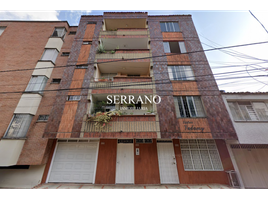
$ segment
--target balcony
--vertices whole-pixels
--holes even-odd
[[[104,20],[104,23],[103,30],[107,31],[111,31],[124,28],[136,29],[147,28],[146,22],[146,18],[131,18],[125,19],[127,18],[115,19],[108,18]]]
[[[90,82],[90,88],[93,88],[98,90],[103,89],[147,89],[153,89],[153,86],[151,77],[141,77],[137,78],[120,76],[119,77],[107,78],[102,77],[100,78],[95,78],[95,80]]]
[[[106,53],[98,53],[95,58],[98,60],[103,59],[117,59],[121,60],[132,59],[136,59],[140,58],[142,60],[139,60],[144,62],[146,60],[148,63],[148,60],[152,55],[149,49],[116,49],[114,50],[107,50]]]
[[[116,122],[110,122],[109,125],[105,126],[102,132],[157,132],[157,128],[156,123],[155,121],[118,121]],[[99,131],[94,124],[96,122],[86,122],[84,128],[84,132],[99,132]]]
[[[135,28],[130,29],[132,28],[121,28],[123,29],[119,29],[111,31],[101,31],[100,33],[100,37],[103,38],[110,36],[112,37],[114,36],[119,37],[124,36],[122,37],[127,36],[149,36],[149,32],[148,29],[144,28],[134,29]]]

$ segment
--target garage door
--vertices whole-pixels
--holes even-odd
[[[239,169],[240,174],[244,184],[245,188],[268,188],[268,150],[267,145],[231,145],[232,150],[237,164]]]
[[[51,168],[49,176],[48,182],[65,182],[88,183],[94,183],[97,154],[98,142],[82,142],[76,141],[78,142],[59,142],[57,146],[56,152],[53,159]]]

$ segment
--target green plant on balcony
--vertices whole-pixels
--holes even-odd
[[[112,55],[113,54],[115,53],[115,50],[112,50],[110,51]]]
[[[112,118],[112,116],[121,116],[122,114],[121,112],[117,110],[112,110],[114,111],[102,112],[97,112],[97,113],[93,115],[88,117],[87,122],[91,121],[95,122],[94,125],[99,132],[102,132],[105,127],[105,125],[106,127]]]
[[[98,53],[105,53],[106,52],[104,46],[102,42],[101,42],[98,47],[97,52]]]

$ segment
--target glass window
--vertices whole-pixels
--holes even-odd
[[[55,63],[57,57],[59,52],[58,53],[57,49],[45,49],[45,50],[42,56],[41,60],[48,61],[53,61],[51,62]]]
[[[57,37],[59,37],[64,38],[64,37],[66,33],[66,29],[64,28],[55,28],[53,33],[52,36]]]
[[[178,97],[174,97],[175,106],[177,118],[184,118],[201,117],[205,117],[205,113],[201,100],[199,96],[180,96]]]
[[[49,115],[39,115],[38,118],[37,122],[38,121],[48,121],[48,119]]]
[[[216,144],[214,140],[206,140],[202,139],[200,140],[196,140],[192,139],[194,140],[180,140],[180,144],[182,157],[183,161],[184,169],[190,171],[222,171],[223,169],[222,163],[218,152]]]
[[[266,102],[256,102],[243,101],[239,102],[228,102],[228,105],[230,109],[232,115],[234,119],[234,120],[249,121],[268,121],[268,107]]]
[[[13,117],[11,122],[8,128],[8,129],[5,134],[4,138],[21,138],[25,137],[29,128],[33,116],[29,114],[15,114]]]
[[[180,31],[178,22],[160,22],[161,31],[164,32],[178,32]]]
[[[0,27],[0,37],[1,35],[4,31],[6,27],[2,27],[4,26]]]
[[[194,76],[191,66],[168,66],[168,71],[170,79],[171,80],[193,80],[195,79]]]
[[[185,44],[184,42],[163,42],[164,50],[165,53],[187,53],[186,51]]]
[[[38,92],[42,93],[46,85],[48,78],[45,76],[32,76],[30,81],[25,91],[28,92]]]

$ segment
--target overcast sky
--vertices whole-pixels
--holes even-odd
[[[62,4],[57,1],[54,7],[47,6],[52,5],[54,1],[48,0],[44,6],[36,5],[37,0],[28,5],[26,0],[21,4],[8,4],[0,8],[0,20],[66,20],[72,26],[77,26],[81,15],[101,15],[105,12],[110,11],[117,11],[121,12],[128,11],[141,11],[146,12],[150,15],[190,14],[191,15],[204,50],[211,49],[218,47],[224,47],[268,41],[268,34],[265,28],[268,29],[268,9],[266,4],[262,1],[253,1],[254,5],[247,5],[246,0],[239,4],[233,4],[232,1],[213,1],[219,5],[207,7],[203,4],[199,6],[188,1],[184,6],[180,6],[178,1],[174,1],[177,6],[171,6],[182,10],[170,10],[170,4],[160,5],[152,7],[147,5],[141,6],[144,1],[137,0],[135,4],[127,6],[118,6],[122,4],[115,4],[116,1],[104,3],[103,0],[101,5],[92,5],[87,1],[83,1],[85,4]],[[260,77],[263,75],[268,75],[268,43],[245,46],[237,48],[229,48],[222,50],[215,50],[206,52],[207,57],[216,79],[220,90],[224,90],[228,92],[246,91],[255,92],[259,91],[268,92],[268,77]],[[234,6],[228,9],[228,3]],[[252,16],[250,10],[257,19]],[[210,3],[211,1],[201,1]],[[79,0],[74,2],[81,2]]]

